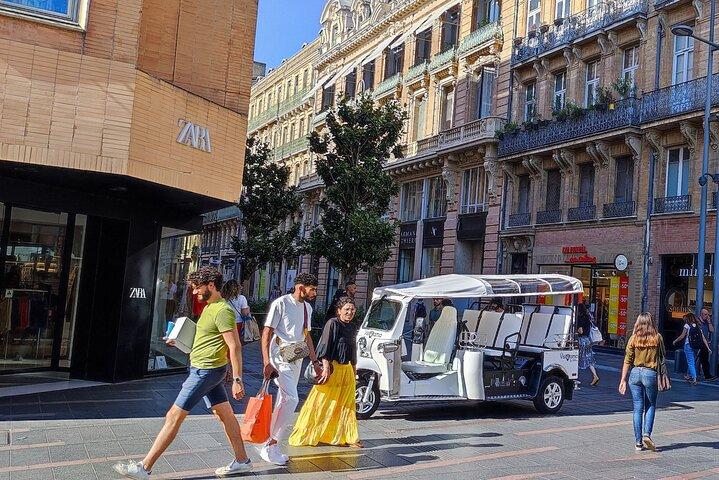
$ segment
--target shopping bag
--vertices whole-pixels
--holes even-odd
[[[241,427],[241,436],[244,441],[254,443],[264,443],[270,436],[270,431],[272,412],[272,395],[268,393],[269,380],[267,378],[263,383],[257,395],[249,399]]]
[[[243,318],[243,322],[242,340],[244,344],[251,343],[260,340],[260,335],[258,323],[254,317],[249,316]]]
[[[592,323],[589,334],[590,340],[592,344],[599,344],[604,339],[600,330],[596,325]]]

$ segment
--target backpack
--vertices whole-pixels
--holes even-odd
[[[417,303],[415,307],[415,318],[426,318],[427,314],[426,306],[422,303]]]
[[[704,343],[703,340],[703,333],[700,326],[690,326],[689,333],[689,345],[693,350],[697,350],[701,349]]]

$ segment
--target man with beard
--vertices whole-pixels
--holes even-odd
[[[235,400],[243,399],[245,393],[242,378],[241,342],[235,324],[235,313],[220,293],[223,282],[223,275],[213,267],[203,267],[187,276],[194,294],[199,300],[207,303],[197,323],[196,332],[190,358],[190,373],[175,401],[166,416],[165,423],[155,440],[149,452],[141,462],[116,463],[113,468],[126,477],[134,479],[149,479],[153,465],[174,440],[181,425],[193,407],[203,400],[223,425],[224,430],[234,452],[234,458],[229,465],[219,468],[214,472],[219,476],[228,476],[251,470],[252,464],[246,454],[240,432],[240,427],[229,401],[223,383],[226,375],[228,351],[233,374],[232,395]],[[174,345],[174,341],[168,340],[168,345]]]
[[[291,362],[284,361],[280,352],[282,348],[303,342],[307,344],[310,359],[314,366],[317,377],[323,372],[316,356],[312,340],[309,334],[311,328],[312,308],[309,304],[316,296],[318,282],[316,276],[301,272],[295,279],[293,293],[284,295],[276,299],[270,306],[262,335],[261,344],[264,367],[264,378],[276,378],[275,382],[278,387],[278,394],[271,420],[270,437],[260,450],[260,455],[263,460],[278,465],[285,465],[289,459],[279,448],[278,441],[294,418],[294,413],[299,401],[297,386],[300,378],[302,362],[301,358]]]

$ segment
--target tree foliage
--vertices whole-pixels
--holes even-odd
[[[254,138],[247,138],[243,180],[243,191],[238,206],[242,214],[242,221],[244,228],[244,238],[232,237],[232,247],[244,265],[242,272],[242,281],[249,279],[256,270],[266,263],[278,263],[284,259],[298,254],[298,236],[300,225],[294,221],[294,216],[298,212],[301,200],[295,186],[287,186],[290,172],[288,167],[272,161],[269,146]],[[291,222],[289,228],[283,229],[287,221]]]
[[[310,137],[310,150],[317,155],[316,169],[325,184],[324,194],[320,201],[321,213],[320,224],[311,233],[308,244],[308,250],[315,255],[322,256],[346,278],[355,276],[357,272],[382,265],[389,259],[395,239],[397,224],[384,218],[389,209],[392,196],[397,194],[398,188],[394,179],[382,169],[390,155],[402,157],[400,141],[406,115],[395,100],[376,106],[369,95],[364,95],[355,100],[342,99],[336,109],[329,112],[326,120],[328,132],[322,135],[313,132]]]

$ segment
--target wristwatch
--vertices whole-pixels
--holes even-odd
[[[319,360],[316,360],[312,361],[312,364],[318,364],[320,363]]]
[[[242,377],[234,377],[233,379],[233,383],[241,383],[243,382]]]

